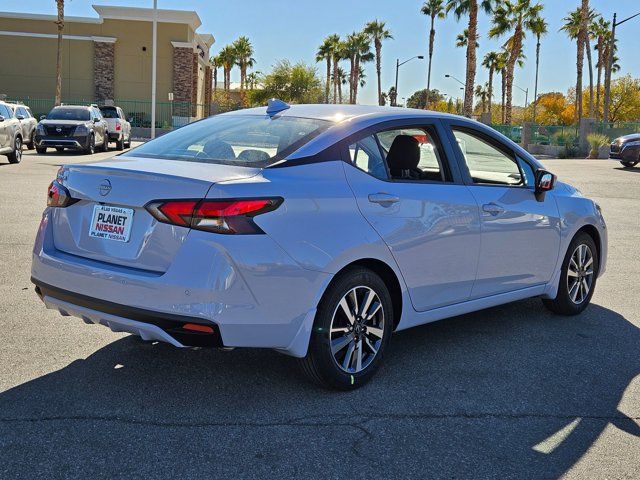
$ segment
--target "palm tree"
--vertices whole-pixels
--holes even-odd
[[[492,0],[447,0],[446,12],[453,11],[455,17],[458,22],[463,15],[468,15],[469,19],[468,26],[468,38],[477,39],[478,37],[477,31],[478,9],[481,8],[487,13],[491,12],[492,8]],[[463,114],[467,116],[471,116],[473,109],[473,104],[474,86],[476,70],[476,42],[467,42],[465,90]]]
[[[213,94],[215,95],[217,91],[217,85],[218,69],[219,69],[221,65],[221,61],[219,55],[218,55],[210,57],[210,62],[212,70],[213,78]]]
[[[501,64],[500,61],[500,53],[495,51],[491,51],[486,54],[483,60],[482,65],[489,70],[489,74],[487,86],[488,102],[488,111],[491,112],[492,110],[493,84],[493,76],[496,71],[498,71]]]
[[[505,120],[506,124],[511,124],[512,118],[512,95],[515,65],[521,58],[523,43],[527,31],[533,31],[533,27],[539,21],[543,6],[538,3],[532,4],[532,0],[504,0],[495,10],[489,35],[492,38],[512,33],[506,43],[508,51],[508,59],[506,67],[506,105]]]
[[[339,86],[337,77],[337,73],[339,66],[339,62],[343,57],[344,46],[340,39],[340,36],[336,34],[333,34],[327,37],[326,41],[330,47],[331,55],[333,66],[333,103],[337,103],[338,99],[338,94]]]
[[[249,38],[245,36],[240,36],[232,45],[235,54],[236,62],[240,69],[240,94],[244,103],[244,92],[246,85],[246,81],[247,69],[255,64],[255,59],[251,57],[254,53],[254,50]]]
[[[332,56],[332,43],[330,37],[327,37],[320,46],[316,54],[316,62],[320,62],[325,61],[326,63],[325,98],[325,103],[329,104],[330,100],[331,70],[333,54]]]
[[[500,52],[496,68],[496,71],[500,72],[501,76],[501,124],[505,124],[505,116],[506,118],[505,106],[506,102],[507,66],[509,54],[506,50],[502,50],[504,51]]]
[[[55,105],[57,106],[61,104],[62,76],[62,50],[63,46],[62,42],[63,38],[64,22],[64,0],[56,0],[57,12],[57,18],[56,22],[57,28],[57,48],[56,71]]]
[[[484,86],[482,85],[476,85],[474,92],[476,98],[480,100],[481,104],[482,112],[483,113],[487,111],[487,100],[490,98],[488,84]]]
[[[258,83],[260,78],[261,72],[257,71],[256,72],[252,72],[247,74],[246,80],[247,86],[248,89],[255,90],[256,86]]]
[[[383,105],[381,81],[381,58],[382,40],[393,39],[390,31],[386,27],[385,22],[381,22],[377,20],[367,23],[364,29],[364,32],[374,44],[375,51],[377,79],[378,97],[378,101],[379,105]]]
[[[610,42],[611,34],[611,23],[603,19],[602,16],[598,16],[596,20],[592,24],[591,29],[596,40],[596,44],[595,48],[598,54],[596,65],[597,73],[596,96],[596,104],[595,108],[597,120],[600,118],[600,112],[602,77],[602,73],[608,59],[609,50],[608,46]]]
[[[468,43],[468,33],[469,35],[468,29],[465,28],[462,33],[457,35],[456,37],[456,41],[455,46],[459,48],[463,48],[467,47]],[[478,40],[479,36],[480,35],[476,35],[476,49],[480,47]]]
[[[428,63],[427,91],[430,91],[431,70],[433,53],[435,38],[435,18],[445,19],[446,15],[446,11],[444,5],[444,0],[428,0],[424,2],[420,12],[431,18],[430,19],[429,47],[428,56],[429,56]],[[427,95],[426,109],[429,109],[429,99]]]
[[[546,35],[548,31],[548,25],[544,18],[540,17],[538,19],[533,21],[531,25],[532,29],[532,33],[536,36],[536,61],[535,76],[534,91],[533,114],[533,121],[535,124],[536,118],[538,85],[539,67],[540,49],[541,43],[540,41],[542,36]]]
[[[343,101],[342,86],[348,84],[347,76],[345,71],[342,67],[338,67],[337,72],[333,74],[332,78],[335,86],[337,84],[337,97],[334,103],[342,104]]]
[[[223,47],[218,56],[220,60],[220,63],[223,68],[224,84],[224,89],[227,93],[230,89],[230,77],[231,71],[234,65],[236,65],[237,61],[235,47],[228,45]]]
[[[357,100],[360,66],[362,63],[374,60],[374,55],[370,50],[371,48],[369,38],[364,32],[354,32],[347,37],[345,44],[346,57],[350,60],[351,65],[349,78],[350,88],[350,103],[355,104]]]
[[[560,30],[565,32],[570,39],[578,42],[577,74],[576,93],[576,121],[582,117],[582,78],[584,55],[585,48],[586,49],[589,72],[590,84],[590,97],[589,106],[590,116],[593,116],[593,70],[589,38],[590,34],[588,25],[584,37],[582,33],[583,29],[582,7],[579,7],[572,11],[563,19],[564,23]],[[593,9],[588,9],[587,20],[591,25],[598,16]]]

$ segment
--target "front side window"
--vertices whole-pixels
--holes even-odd
[[[452,129],[473,183],[478,184],[491,184],[517,186],[526,185],[526,180],[515,158],[481,137],[466,130]]]
[[[243,166],[263,167],[282,159],[331,126],[331,122],[323,120],[283,116],[270,117],[254,115],[218,115],[187,125],[140,146],[125,156],[142,157],[210,163],[219,163]]]
[[[74,108],[56,107],[50,111],[46,118],[49,120],[63,120],[82,121],[86,121],[90,120],[90,110],[85,108]]]

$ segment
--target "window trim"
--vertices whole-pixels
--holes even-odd
[[[459,123],[449,122],[447,125],[450,136],[450,140],[456,153],[456,155],[463,178],[464,183],[469,186],[501,188],[507,187],[533,190],[535,186],[530,186],[525,184],[519,185],[483,183],[477,183],[473,181],[463,153],[457,141],[454,131],[458,130],[480,139],[512,159],[516,165],[522,178],[526,181],[526,177],[520,164],[519,159],[526,162],[530,166],[534,173],[537,171],[538,167],[534,165],[517,155],[515,151],[507,145],[482,130],[469,125]]]
[[[434,185],[446,185],[465,184],[455,158],[450,154],[455,153],[448,150],[446,143],[441,139],[446,138],[447,132],[445,127],[439,118],[428,119],[424,118],[408,118],[382,122],[372,125],[344,138],[339,143],[342,160],[346,163],[370,176],[371,178],[388,183],[404,183]],[[388,165],[378,138],[377,134],[385,131],[403,129],[424,129],[431,136],[440,152],[440,159],[441,167],[445,172],[445,181],[402,179],[391,179]],[[352,163],[348,147],[368,136],[373,136],[378,144],[387,172],[388,178],[380,179],[361,169]]]

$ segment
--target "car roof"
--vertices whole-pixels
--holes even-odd
[[[381,120],[400,118],[441,118],[445,117],[460,118],[456,116],[445,113],[426,110],[407,108],[364,105],[322,104],[300,104],[298,105],[290,105],[288,109],[278,112],[275,116],[307,118],[330,121],[337,123],[363,117],[373,118]],[[267,107],[265,106],[228,112],[221,115],[267,115]]]
[[[94,108],[91,106],[73,105],[69,105],[61,104],[63,105],[54,106],[53,109],[59,108],[78,109],[85,109]]]

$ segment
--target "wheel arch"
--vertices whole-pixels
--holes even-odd
[[[598,258],[598,268],[600,268],[601,261],[602,257],[602,242],[600,234],[598,230],[595,226],[590,224],[586,224],[576,231],[572,239],[580,233],[583,232],[590,236],[593,240],[596,246]],[[596,276],[597,274],[600,272],[596,272]]]
[[[403,303],[402,288],[399,277],[390,265],[381,260],[373,258],[360,258],[349,263],[340,269],[326,287],[325,292],[327,292],[333,283],[347,270],[354,267],[360,267],[369,269],[381,277],[388,289],[391,297],[394,312],[393,327],[395,330],[399,323],[402,316]]]

